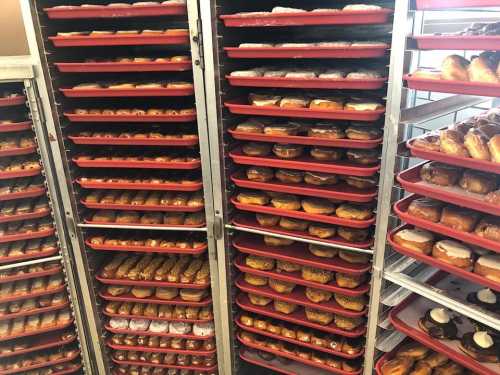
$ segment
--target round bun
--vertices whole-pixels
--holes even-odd
[[[272,227],[277,225],[280,221],[280,217],[275,215],[263,214],[257,213],[256,215],[256,219],[258,223],[262,226],[267,227]]]
[[[338,178],[337,175],[317,172],[306,172],[304,176],[304,181],[308,184],[319,186],[336,184],[338,182]]]
[[[332,297],[332,293],[328,291],[326,291],[319,289],[307,287],[305,291],[305,294],[308,299],[312,302],[316,303],[329,302]]]
[[[335,209],[334,204],[329,201],[325,199],[317,198],[307,198],[302,200],[301,204],[304,211],[308,213],[314,214],[327,215],[334,213]]]
[[[277,246],[275,247],[282,246],[287,246],[291,245],[294,241],[289,239],[276,237],[264,235],[264,241],[266,245],[271,246]]]
[[[497,282],[500,282],[500,255],[492,254],[490,255],[484,255],[479,258],[476,262],[474,266],[474,273],[478,274],[484,277]]]
[[[340,252],[339,250],[339,258],[340,258],[350,263],[357,264],[368,264],[370,260],[370,256],[367,254],[341,250]]]
[[[424,219],[436,223],[440,221],[443,206],[442,202],[433,199],[425,198],[417,198],[412,201],[408,207],[407,212],[409,215]]]
[[[355,296],[349,296],[341,294],[335,293],[334,296],[336,302],[342,307],[348,310],[356,311],[360,312],[364,310],[367,303],[367,299],[365,295]]]
[[[433,184],[441,186],[451,186],[456,185],[459,179],[461,174],[461,170],[459,168],[445,164],[437,162],[431,162],[426,164],[421,168],[420,172],[420,176],[423,181]]]
[[[370,205],[360,204],[345,203],[338,206],[335,212],[338,217],[341,218],[353,220],[368,220],[373,216],[373,212]]]
[[[263,296],[257,295],[250,293],[248,293],[248,297],[250,301],[251,304],[258,306],[266,306],[272,302],[272,299]]]
[[[244,144],[242,148],[242,152],[246,155],[251,156],[266,156],[270,154],[271,152],[271,148],[270,144],[266,143],[252,142],[247,142],[249,143]]]
[[[435,243],[432,249],[432,254],[435,258],[460,268],[471,270],[473,262],[471,249],[459,242],[451,240],[442,240]]]
[[[340,160],[343,156],[343,151],[340,149],[333,148],[329,147],[322,147],[316,146],[318,147],[313,147],[310,151],[310,155],[315,159],[321,161],[335,161]]]
[[[274,172],[271,168],[254,166],[247,169],[246,175],[248,179],[249,180],[259,182],[268,182],[272,180],[274,176]]]
[[[313,236],[315,237],[322,238],[329,238],[334,236],[337,232],[337,230],[335,226],[331,226],[324,224],[317,223],[313,223],[309,225],[308,229],[308,233]]]
[[[314,244],[309,244],[308,248],[311,253],[316,256],[324,258],[334,258],[339,253],[338,249],[332,247],[328,247]]]
[[[412,229],[404,229],[397,232],[393,237],[394,241],[401,246],[407,249],[421,253],[430,254],[432,251],[434,240],[434,235],[430,232],[417,228]]]
[[[248,273],[244,273],[244,280],[249,284],[256,286],[263,286],[267,285],[268,281],[266,277],[259,276],[252,274]]]
[[[304,177],[304,172],[295,170],[278,169],[275,173],[275,176],[280,182],[288,184],[289,183],[300,183],[303,181]]]
[[[280,195],[275,197],[271,199],[271,203],[275,208],[287,210],[300,210],[301,206],[301,204],[297,197],[293,195],[286,194],[282,194]]]
[[[300,231],[304,231],[308,228],[309,224],[308,222],[303,220],[285,217],[281,217],[279,221],[279,226],[287,230]]]
[[[302,155],[304,147],[300,145],[284,144],[275,144],[272,149],[273,153],[278,157],[284,159],[293,159],[298,157]]]

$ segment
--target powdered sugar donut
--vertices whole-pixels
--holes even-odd
[[[212,322],[207,322],[205,323],[195,323],[193,326],[193,333],[195,336],[199,336],[203,337],[210,336],[214,334],[214,323]]]

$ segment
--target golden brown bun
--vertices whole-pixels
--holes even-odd
[[[253,274],[245,273],[244,274],[244,280],[249,284],[256,286],[263,286],[267,285],[268,281],[266,277],[258,276]]]
[[[331,214],[335,211],[335,207],[333,203],[326,199],[318,198],[304,198],[301,203],[303,210],[308,213],[315,214],[327,215]]]
[[[284,183],[299,183],[303,181],[304,177],[304,172],[300,171],[290,170],[280,169],[275,172],[275,178]]]
[[[441,219],[440,218],[440,223],[451,228],[461,231],[466,232],[470,232],[473,230],[478,219],[478,215],[477,212],[469,210],[451,206],[447,206],[443,208]]]
[[[291,283],[283,281],[270,278],[268,282],[269,287],[279,293],[287,294],[292,292],[296,285],[296,284]]]
[[[498,218],[489,216],[491,217],[486,217],[481,219],[474,231],[477,235],[490,240],[495,241],[500,241],[500,221]]]
[[[276,300],[274,302],[274,307],[275,311],[280,312],[286,314],[290,314],[297,310],[298,306],[298,305],[292,303]]]
[[[336,175],[332,174],[323,173],[315,172],[306,172],[304,176],[304,180],[307,184],[316,185],[314,186],[332,185],[337,183],[338,182],[338,178]]]
[[[459,186],[469,192],[479,194],[486,194],[492,191],[496,188],[497,184],[496,180],[491,174],[483,172],[470,170],[466,170],[463,174],[459,182]]]
[[[340,99],[315,99],[310,102],[309,107],[310,109],[329,110],[340,110],[344,109],[344,104],[342,100]]]
[[[351,242],[360,242],[364,241],[368,238],[369,234],[369,230],[367,229],[362,229],[346,227],[338,227],[337,230],[338,235],[345,240]]]
[[[425,358],[430,351],[429,348],[415,341],[407,343],[402,346],[397,350],[396,357],[400,358],[403,357],[407,357],[411,358],[416,361]]]
[[[370,256],[367,254],[363,253],[359,253],[348,251],[341,250],[340,252],[339,250],[339,258],[340,258],[350,263],[363,264],[368,264],[370,260]]]
[[[295,242],[294,241],[289,239],[276,237],[266,235],[265,237],[264,235],[264,241],[266,245],[271,246],[286,246],[290,245]]]
[[[419,360],[411,372],[410,371],[409,375],[431,375],[433,371],[431,367],[426,363]]]
[[[304,231],[308,228],[309,224],[308,222],[303,220],[284,217],[280,217],[282,218],[279,221],[279,226],[285,229],[289,230],[300,231]]]
[[[206,294],[206,290],[192,289],[181,289],[180,292],[180,296],[183,301],[186,301],[197,302],[201,301]]]
[[[335,292],[334,297],[336,302],[342,307],[348,310],[356,311],[360,312],[363,311],[367,302],[365,295],[355,296],[349,296],[336,293]]]
[[[370,205],[364,204],[345,203],[338,206],[335,212],[338,217],[341,218],[355,220],[368,220],[373,216],[373,212]]]
[[[236,198],[240,203],[244,204],[261,205],[265,205],[269,203],[269,198],[265,193],[258,191],[253,191],[249,192],[240,192],[237,196]]]
[[[286,136],[291,135],[297,135],[299,130],[300,130],[300,125],[291,123],[292,124],[288,123],[289,124],[274,124],[268,125],[264,127],[264,132],[265,134],[274,135],[282,135]]]
[[[335,280],[339,287],[351,289],[357,288],[359,286],[365,281],[365,276],[361,275],[345,274],[337,272],[335,275]]]
[[[500,256],[496,255],[484,255],[477,260],[474,266],[474,273],[475,273],[491,280],[498,282],[500,282]]]
[[[446,80],[463,81],[469,81],[469,75],[467,69],[469,65],[469,61],[463,57],[458,55],[450,55],[443,60],[441,67],[441,75],[442,79]]]
[[[336,235],[336,229],[334,226],[322,225],[318,223],[319,224],[313,224],[309,225],[308,232],[310,234],[313,236],[320,238],[328,238]]]
[[[332,296],[331,292],[313,288],[307,287],[305,291],[305,294],[308,299],[313,302],[316,303],[326,302],[330,300]]]
[[[427,356],[419,362],[423,362],[433,369],[434,368],[441,366],[448,362],[449,358],[443,354],[441,353],[436,352],[432,352],[431,354]]]
[[[272,299],[263,296],[252,294],[253,293],[248,293],[248,297],[251,303],[251,304],[259,306],[265,306],[271,303],[272,301]]]
[[[434,237],[432,233],[418,228],[413,229],[404,229],[397,232],[393,237],[395,242],[401,246],[407,249],[421,253],[425,254],[429,254],[431,253],[434,241]]]
[[[287,210],[300,210],[301,206],[300,202],[296,196],[287,194],[281,194],[277,196],[276,196],[271,199],[271,203],[275,208]]]
[[[267,182],[272,180],[274,176],[274,172],[271,168],[261,167],[249,167],[246,173],[247,178],[252,181],[263,182]]]
[[[435,134],[427,134],[425,135],[417,138],[413,141],[412,145],[417,148],[438,152],[440,151],[440,139],[439,135]]]
[[[246,155],[251,156],[266,156],[270,154],[271,152],[271,148],[270,144],[261,142],[249,142],[245,144],[244,144],[242,148],[242,152]]]
[[[449,165],[437,162],[431,162],[426,164],[421,168],[420,172],[420,176],[423,181],[433,184],[441,186],[451,186],[456,185],[460,177],[461,173],[461,169]]]
[[[273,153],[278,157],[284,159],[292,159],[300,157],[303,153],[304,147],[300,145],[282,144],[275,144],[272,148]]]
[[[280,220],[280,217],[275,215],[263,214],[257,213],[256,215],[256,219],[261,226],[268,227],[272,227],[277,225]]]
[[[312,244],[309,244],[308,248],[311,253],[316,256],[324,258],[333,258],[337,255],[339,251],[335,248]]]
[[[343,156],[343,151],[340,149],[331,148],[327,147],[313,147],[310,151],[310,155],[315,159],[321,161],[335,161],[340,160]]]
[[[286,261],[282,260],[277,260],[276,265],[276,271],[293,272],[299,271],[303,268],[300,264]]]
[[[270,270],[274,269],[275,265],[275,260],[271,258],[268,258],[255,255],[251,254],[246,257],[245,264],[250,267],[254,269],[261,270]]]
[[[473,58],[468,68],[468,74],[470,82],[493,83],[498,83],[499,81],[494,70],[496,67],[492,67],[487,57],[483,53],[479,57]]]
[[[491,161],[496,163],[500,163],[500,134],[498,134],[494,136],[488,141],[488,146],[491,156]]]
[[[440,151],[444,153],[461,157],[470,157],[469,153],[467,149],[464,145],[464,138],[463,134],[455,130],[448,129],[440,131]]]
[[[434,79],[438,80],[441,79],[441,72],[440,70],[432,69],[419,68],[416,72],[411,75],[414,77],[419,78],[430,79]]]
[[[457,267],[471,270],[473,262],[472,257],[472,252],[469,248],[462,244],[456,241],[450,240],[443,240],[435,243],[432,250],[432,256],[435,258]]]
[[[304,280],[317,282],[323,284],[329,283],[333,278],[333,272],[327,270],[315,268],[307,266],[303,266],[305,267],[302,267],[302,277]]]
[[[306,307],[305,310],[306,317],[309,321],[323,325],[327,325],[331,323],[334,319],[334,315],[331,313],[314,309]]]
[[[427,198],[417,198],[411,202],[408,208],[407,213],[410,215],[437,223],[440,220],[443,206],[443,203],[439,201]]]
[[[293,97],[283,97],[278,105],[282,108],[306,108],[308,104],[308,100],[304,99],[305,98]]]
[[[334,320],[336,326],[342,329],[350,331],[355,329],[361,325],[364,324],[365,320],[363,317],[348,317],[339,315],[335,315]]]
[[[487,144],[488,140],[484,133],[477,129],[472,128],[468,131],[464,137],[464,145],[472,158],[482,160],[490,160],[491,158],[490,152]]]

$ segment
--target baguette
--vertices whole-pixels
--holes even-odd
[[[141,280],[152,280],[156,270],[161,266],[165,258],[161,257],[156,257],[151,260],[151,261],[148,265],[148,266],[143,269],[139,276],[140,281]]]
[[[153,254],[147,254],[141,257],[141,258],[133,268],[128,272],[126,277],[130,280],[139,280],[141,272],[150,264],[153,258]]]
[[[199,259],[193,259],[189,264],[187,268],[185,269],[180,278],[180,282],[183,283],[192,283],[197,273],[203,265],[203,261]]]
[[[204,285],[209,284],[210,280],[210,265],[208,260],[206,261],[205,261],[200,269],[197,273],[195,278],[194,283],[198,285]]]
[[[169,272],[174,266],[176,264],[177,258],[175,257],[168,257],[163,263],[156,271],[154,276],[154,280],[159,281],[165,281]]]
[[[117,269],[115,274],[115,278],[120,279],[125,279],[128,273],[140,259],[139,256],[133,255],[135,256],[127,257],[125,260]]]
[[[115,274],[117,270],[123,262],[128,256],[127,254],[123,253],[121,254],[115,255],[112,260],[108,264],[104,266],[101,272],[101,276],[104,278],[114,278]]]
[[[170,282],[179,282],[181,274],[181,273],[184,269],[189,264],[190,260],[188,257],[181,257],[175,264],[169,272],[167,276],[167,280]]]

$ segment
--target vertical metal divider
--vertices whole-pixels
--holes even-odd
[[[391,51],[388,90],[386,109],[386,115],[384,127],[384,137],[382,153],[382,163],[380,173],[376,223],[375,238],[370,297],[364,366],[364,375],[370,375],[373,371],[376,351],[375,346],[377,337],[380,308],[380,298],[383,285],[383,275],[386,245],[386,237],[391,209],[391,199],[394,180],[394,170],[398,145],[399,122],[401,109],[403,82],[403,75],[405,62],[406,30],[407,15],[409,8],[409,0],[395,0],[395,7]]]
[[[44,123],[39,125],[46,131],[47,148],[50,152],[54,167],[54,183],[59,186],[60,201],[59,206],[60,212],[68,230],[69,242],[68,251],[64,256],[71,259],[65,259],[65,263],[71,266],[72,273],[75,277],[75,285],[79,286],[80,305],[78,311],[79,319],[84,322],[89,356],[87,366],[87,373],[103,375],[108,373],[109,367],[106,359],[105,352],[99,326],[99,318],[91,281],[84,257],[85,247],[75,224],[75,213],[71,201],[71,196],[69,188],[71,182],[68,177],[62,156],[64,148],[58,137],[50,99],[35,27],[35,22],[29,0],[21,0],[20,4],[31,57],[35,72],[35,80],[40,102],[40,113],[44,113]]]

